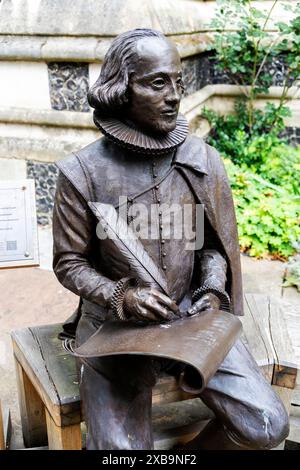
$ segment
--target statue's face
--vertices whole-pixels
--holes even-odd
[[[175,128],[182,91],[182,70],[180,57],[176,48],[170,41],[154,37],[150,37],[138,40],[137,47],[137,60],[132,64],[133,72],[130,77],[129,86],[129,104],[126,111],[126,116],[142,130],[152,133],[158,133],[163,134],[171,131]]]

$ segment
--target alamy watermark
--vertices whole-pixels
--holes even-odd
[[[108,238],[113,239],[117,237],[124,240],[128,239],[137,238],[141,240],[181,240],[185,241],[185,250],[198,250],[203,247],[204,237],[204,206],[201,204],[178,204],[180,203],[166,204],[168,203],[146,205],[141,203],[131,203],[126,196],[120,196],[119,201],[118,210],[109,204],[93,203],[90,204],[99,221],[97,225],[96,233],[99,239],[104,240]]]

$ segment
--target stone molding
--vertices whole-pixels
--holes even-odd
[[[21,108],[0,108],[0,157],[33,160],[43,162],[53,162],[99,138],[100,134],[93,124],[92,112],[59,111],[55,110],[33,110]],[[237,85],[208,85],[199,91],[183,99],[181,105],[181,110],[188,119],[191,131],[202,137],[208,135],[209,127],[207,121],[201,118],[201,109],[205,106],[225,114],[233,109],[234,99],[241,94]],[[289,104],[294,116],[286,119],[286,125],[290,127],[299,127],[300,117],[300,99],[293,99],[295,88],[290,90],[289,99]],[[280,95],[282,87],[271,87],[270,95],[261,95],[255,104],[259,107],[263,107],[266,101],[276,101]]]
[[[91,111],[85,113],[73,111],[43,110],[24,108],[8,108],[0,107],[0,123],[31,125],[68,128],[91,129],[95,128]],[[181,112],[186,115],[190,122],[196,115],[199,115],[199,107],[207,106],[209,100],[217,98],[224,99],[229,98],[235,98],[241,95],[240,89],[237,85],[221,84],[215,84],[213,85],[207,85],[200,90],[184,98],[181,103]],[[299,124],[300,108],[300,90],[296,87],[292,87],[288,92],[289,105],[293,108],[296,115],[288,119],[290,125],[294,125]],[[263,101],[278,100],[282,92],[283,87],[275,86],[270,88],[269,94],[259,94],[258,101]],[[226,111],[226,106],[223,110]]]
[[[0,5],[0,60],[59,61],[102,62],[105,54],[113,38],[122,32],[138,27],[144,27],[158,29],[162,31],[176,43],[182,58],[189,57],[204,51],[212,41],[213,31],[209,26],[215,10],[215,1],[169,0],[100,0],[64,0],[63,9],[61,0],[23,0],[20,5],[20,0],[1,0]],[[282,3],[296,3],[297,0],[283,0],[276,5],[267,26],[268,32],[276,32],[275,23],[289,18],[290,13],[284,10]],[[253,5],[260,8],[270,9],[274,1],[267,0],[263,1],[254,1]],[[235,25],[229,24],[228,29],[235,30]]]
[[[127,30],[138,28],[150,28],[159,29],[168,35],[178,35],[203,30],[210,19],[214,6],[209,4],[202,5],[194,1],[170,0],[66,0],[20,0],[3,0],[0,4],[0,31],[4,34],[38,35],[53,36],[86,36],[113,37]]]
[[[6,124],[0,123],[0,158],[12,159],[11,158],[27,160],[32,160],[44,162],[54,162],[62,158],[72,152],[78,150],[99,138],[101,135],[97,129],[75,129],[64,127],[43,126],[22,124]]]
[[[207,85],[198,91],[187,97],[182,100],[181,108],[181,112],[185,114],[187,117],[192,116],[196,111],[199,115],[198,107],[203,106],[212,98],[235,98],[242,95],[240,87],[236,85],[224,84],[214,84],[210,85]],[[298,87],[291,87],[287,95],[289,101],[288,105],[293,107],[295,111],[298,111],[299,115],[287,119],[296,121],[299,125],[300,105],[300,91]],[[257,102],[262,101],[273,101],[279,99],[284,88],[280,86],[271,86],[268,93],[263,93],[258,95]],[[224,108],[224,112],[229,111],[225,106]],[[244,87],[249,91],[251,87]]]
[[[53,37],[45,36],[15,35],[0,35],[0,60],[13,61],[42,61],[46,62],[51,61],[82,62],[92,63],[93,62],[102,63],[105,55],[114,37],[107,38],[91,37],[75,37],[59,36]],[[167,35],[177,45],[181,58],[193,56],[206,50],[208,45],[212,43],[213,38],[213,34],[209,32],[192,32],[188,34]]]
[[[86,113],[71,111],[60,111],[51,109],[43,110],[24,108],[8,108],[0,107],[0,123],[9,123],[29,125],[34,125],[56,127],[81,128],[91,129],[95,128],[91,111]]]

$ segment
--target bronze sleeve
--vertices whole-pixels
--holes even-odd
[[[218,289],[225,291],[227,265],[226,261],[222,255],[218,251],[214,249],[205,249],[198,254],[200,261],[200,286],[207,285],[211,286]]]
[[[91,259],[91,244],[96,235],[96,223],[84,199],[64,175],[61,172],[58,177],[53,214],[53,268],[56,276],[62,285],[68,289],[81,297],[105,307],[109,306],[111,295],[117,283],[104,276],[92,266]]]

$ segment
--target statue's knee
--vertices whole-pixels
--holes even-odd
[[[245,437],[250,448],[263,450],[264,449],[271,449],[276,447],[287,438],[289,431],[289,418],[284,408],[281,409],[273,411],[275,412],[263,410],[260,413],[262,414],[261,419],[258,420],[255,429],[249,430],[249,434]]]
[[[288,416],[284,407],[282,405],[282,409],[280,411],[273,413],[265,413],[266,426],[268,433],[268,438],[264,448],[271,449],[277,446],[286,439],[289,433],[289,420]]]

